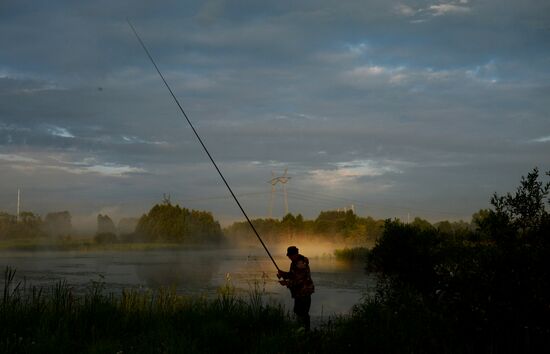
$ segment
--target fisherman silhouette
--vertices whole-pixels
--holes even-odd
[[[311,278],[308,258],[300,254],[298,248],[295,246],[291,246],[287,248],[287,256],[291,261],[290,269],[288,273],[279,269],[277,276],[283,279],[279,281],[280,284],[289,288],[291,293],[292,298],[294,298],[294,312],[300,325],[302,325],[307,332],[310,328],[310,319],[309,312],[311,304],[311,295],[314,291],[314,285]]]

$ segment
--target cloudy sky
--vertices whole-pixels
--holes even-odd
[[[128,1],[50,1],[2,0],[0,4],[0,210],[15,213],[17,189],[22,188],[23,209],[41,213],[69,209],[77,221],[93,220],[98,212],[108,212],[114,219],[141,214],[168,192],[173,201],[191,208],[210,210],[224,223],[243,218],[126,23],[126,17],[130,18],[251,217],[264,217],[269,213],[271,176],[288,170],[291,179],[287,186],[290,211],[314,218],[319,211],[354,206],[357,214],[385,217],[469,220],[472,213],[487,206],[491,194],[512,191],[522,176],[537,165],[542,171],[550,168],[550,2],[545,0],[307,1]],[[284,212],[282,189],[277,187],[272,214],[279,217]]]

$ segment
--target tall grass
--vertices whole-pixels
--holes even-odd
[[[216,298],[179,296],[172,287],[154,291],[142,291],[126,290],[119,294],[105,293],[104,283],[92,282],[83,296],[75,295],[71,286],[62,280],[47,288],[28,287],[15,279],[16,271],[7,267],[4,273],[3,294],[0,311],[0,353],[27,353],[42,352],[73,353],[77,352],[88,353],[111,352],[135,353],[174,352],[284,352],[296,328],[288,314],[281,305],[267,304],[258,288],[253,288],[246,298],[237,296],[230,283],[221,288]]]
[[[369,253],[369,249],[364,247],[356,247],[352,248],[348,248],[338,249],[334,250],[334,255],[338,260],[357,261],[366,261],[367,257]]]
[[[385,299],[378,294],[357,305],[351,315],[328,318],[309,333],[302,332],[280,304],[269,302],[261,282],[252,282],[248,295],[238,297],[229,276],[215,298],[177,295],[174,288],[165,288],[155,291],[124,290],[118,295],[105,292],[105,284],[101,281],[90,282],[85,295],[75,295],[71,286],[63,280],[45,288],[37,288],[17,280],[16,271],[8,267],[5,271],[0,308],[0,353],[308,353],[457,353],[472,352],[469,338],[457,336],[438,313],[407,292],[395,299]]]

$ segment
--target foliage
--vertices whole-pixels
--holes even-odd
[[[310,239],[315,238],[335,242],[341,242],[349,244],[360,244],[373,243],[381,235],[384,223],[384,220],[376,220],[371,217],[359,217],[350,210],[346,211],[322,211],[315,220],[305,220],[301,213],[295,216],[290,213],[284,216],[282,220],[274,219],[256,219],[252,220],[253,225],[266,241],[271,242],[275,242],[283,240],[288,241],[296,239]],[[234,240],[254,240],[252,232],[247,222],[235,222],[224,230],[224,234]]]
[[[550,216],[546,208],[548,201],[549,184],[539,181],[538,170],[534,169],[527,177],[522,179],[516,193],[503,196],[494,195],[491,201],[494,209],[481,211],[473,215],[473,221],[478,227],[474,230],[460,229],[459,233],[447,227],[428,227],[420,223],[404,224],[398,221],[387,220],[383,234],[370,254],[367,266],[369,271],[379,273],[379,283],[377,303],[389,313],[402,314],[401,320],[411,325],[420,321],[426,333],[420,333],[422,341],[412,347],[424,352],[441,352],[452,351],[445,344],[449,341],[465,352],[527,352],[549,344],[550,322]],[[441,331],[450,335],[433,335]],[[409,314],[410,310],[417,313],[411,318]]]
[[[121,241],[126,242],[131,241],[133,236],[135,233],[136,228],[139,221],[139,218],[122,218],[119,220],[118,227],[118,231]]]
[[[45,215],[43,228],[45,232],[50,236],[60,238],[65,238],[70,237],[72,231],[71,214],[67,211],[63,211],[59,212],[52,212]]]
[[[348,248],[338,249],[334,250],[334,255],[336,259],[353,261],[356,260],[366,261],[367,257],[370,252],[368,248],[362,247],[355,247],[353,248]]]
[[[220,242],[222,238],[221,228],[210,212],[191,210],[167,203],[154,205],[149,213],[142,216],[139,221],[136,227],[136,234],[140,239],[151,242],[199,243],[206,242]]]
[[[17,216],[2,212],[0,212],[0,240],[5,239],[25,238],[30,239],[38,238],[46,236],[43,230],[43,222],[39,216],[30,212],[21,212],[18,221]]]
[[[104,232],[102,233],[97,233],[94,237],[94,241],[99,244],[104,244],[115,243],[117,242],[117,238],[115,234],[111,232]]]
[[[107,215],[104,215],[98,214],[97,219],[97,232],[98,234],[105,233],[110,233],[114,234],[116,233],[116,229],[114,223],[111,218]]]
[[[4,281],[3,296],[0,300],[0,323],[9,325],[0,326],[0,353],[115,353],[119,352],[130,353],[178,352],[194,353],[215,352],[269,352],[276,353],[288,351],[297,339],[293,333],[296,328],[280,305],[257,301],[253,303],[223,290],[217,298],[179,296],[173,289],[160,289],[154,292],[125,290],[120,295],[104,294],[104,283],[95,281],[90,283],[84,295],[76,295],[70,285],[63,281],[46,288],[26,287],[15,279],[15,270],[6,267]],[[254,298],[261,298],[263,294],[250,294]]]

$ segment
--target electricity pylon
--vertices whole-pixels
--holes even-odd
[[[286,183],[292,178],[289,176],[287,176],[287,168],[285,168],[284,175],[275,177],[274,171],[272,171],[272,179],[267,182],[271,184],[271,193],[269,213],[269,218],[272,218],[273,204],[274,197],[276,186],[278,183],[282,184],[283,192],[284,196],[285,210],[285,215],[288,214],[288,200],[286,188]]]

